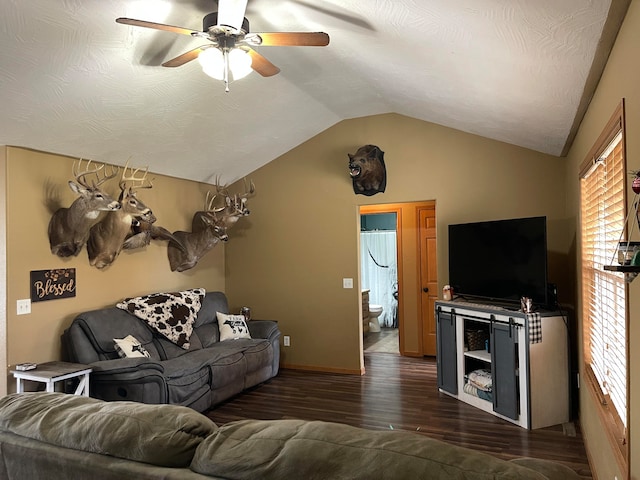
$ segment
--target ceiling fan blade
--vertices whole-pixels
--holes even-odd
[[[374,26],[364,19],[351,14],[351,12],[345,8],[334,5],[330,8],[328,8],[317,4],[327,2],[315,2],[311,0],[289,0],[292,2],[325,15],[329,16],[344,22],[350,23],[351,25],[372,31],[376,30]]]
[[[150,28],[160,30],[169,31],[171,32],[190,36],[194,33],[198,34],[202,32],[180,27],[163,24],[128,18],[123,17],[115,19],[117,23],[125,24],[135,26]]]
[[[242,28],[245,13],[247,5],[247,0],[219,0],[218,5],[218,25],[230,27],[238,31]]]
[[[264,46],[325,46],[329,44],[329,35],[323,32],[273,32],[271,33],[252,33],[246,37],[250,37],[247,41],[253,44],[253,36],[259,36],[261,40],[259,43],[255,43],[255,45]]]
[[[250,54],[252,61],[251,68],[264,77],[267,77],[275,75],[279,73],[280,69],[268,60],[253,49],[249,49],[248,52]]]
[[[189,62],[197,58],[200,53],[205,50],[209,46],[200,46],[163,63],[162,66],[165,67],[177,67]]]

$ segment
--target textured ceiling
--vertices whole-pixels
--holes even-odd
[[[154,172],[211,183],[219,174],[226,183],[244,176],[343,119],[393,112],[559,156],[567,144],[601,70],[609,48],[603,41],[611,0],[396,0],[392,1],[370,0],[249,0],[247,14],[252,31],[325,31],[332,38],[328,47],[256,47],[258,51],[281,69],[280,74],[266,79],[255,73],[232,84],[227,94],[222,83],[204,75],[196,61],[177,68],[163,68],[159,64],[204,43],[200,40],[168,32],[116,24],[116,17],[129,17],[201,30],[202,16],[217,9],[214,0],[0,0],[0,144],[19,146],[123,165],[130,157],[132,165],[149,165]]]

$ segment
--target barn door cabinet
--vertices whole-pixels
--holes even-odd
[[[569,421],[569,361],[567,345],[568,336],[565,319],[557,312],[540,312],[541,342],[531,343],[533,319],[523,313],[496,306],[458,301],[437,301],[436,305],[437,361],[438,388],[442,392],[489,413],[527,429],[537,429]]]

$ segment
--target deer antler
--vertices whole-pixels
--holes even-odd
[[[129,189],[132,193],[135,190],[142,188],[152,188],[153,186],[151,180],[147,180],[146,178],[148,171],[149,166],[136,168],[135,170],[131,169],[132,173],[129,175],[125,175],[129,169],[129,161],[127,161],[123,171],[119,185],[122,191],[125,191],[127,186],[127,182],[133,182],[129,185]],[[137,176],[142,169],[143,173],[141,178]]]
[[[207,191],[206,199],[205,200],[204,211],[210,211],[213,209],[213,205],[214,201],[217,196],[216,194],[212,195],[210,191]]]
[[[255,184],[251,180],[250,183],[248,190],[247,188],[247,184],[246,177],[244,177],[243,180],[244,185],[245,189],[245,193],[241,195],[241,198],[246,198],[251,195],[255,194]]]
[[[72,173],[79,184],[88,189],[95,189],[108,180],[115,177],[119,171],[119,167],[115,167],[111,166],[110,173],[107,173],[104,163],[90,170],[91,160],[88,161],[84,170],[80,171],[83,159],[81,158],[74,162],[72,169]],[[86,177],[95,173],[97,181],[91,181],[92,185],[89,185]]]
[[[211,191],[208,191],[206,196],[204,210],[207,214],[220,212],[224,210],[225,206],[220,207],[218,208],[214,208],[214,202],[217,196],[217,194],[211,195]]]
[[[228,195],[228,186],[226,185],[221,186],[219,183],[219,177],[217,177],[216,180],[216,192],[225,196],[226,198]]]

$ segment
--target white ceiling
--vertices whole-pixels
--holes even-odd
[[[325,31],[332,38],[328,47],[259,47],[255,48],[282,70],[277,76],[265,78],[255,73],[233,83],[226,94],[222,83],[204,75],[196,61],[177,68],[162,68],[161,63],[197,46],[204,41],[173,33],[117,24],[116,17],[128,17],[202,30],[202,16],[217,9],[214,0],[0,0],[0,144],[19,146],[122,165],[131,157],[132,166],[149,165],[153,172],[210,183],[220,174],[224,183],[239,179],[343,119],[393,112],[555,155],[561,155],[590,97],[611,45],[611,24],[615,35],[622,13],[607,22],[611,0],[328,0],[249,0],[247,14],[252,31]]]

